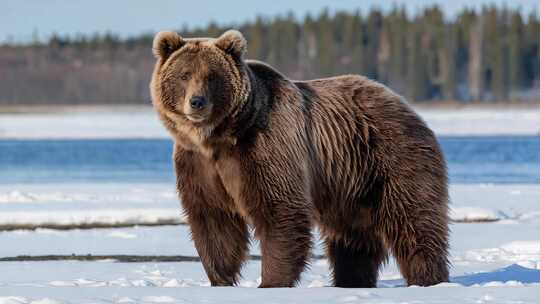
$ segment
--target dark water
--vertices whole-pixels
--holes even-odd
[[[171,162],[172,142],[164,139],[144,140],[124,139],[126,140],[0,140],[0,183],[53,183],[76,182],[173,182],[174,178]],[[540,183],[540,137],[443,137],[439,139],[445,153],[449,167],[450,181],[456,183]]]

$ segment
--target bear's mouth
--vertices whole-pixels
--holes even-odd
[[[202,115],[198,113],[185,113],[173,108],[168,111],[171,115],[177,119],[180,118],[180,117],[193,123],[197,123],[198,124],[203,122],[207,119],[207,115]]]
[[[186,117],[191,121],[197,123],[203,122],[206,118],[206,116],[197,114],[186,114]]]

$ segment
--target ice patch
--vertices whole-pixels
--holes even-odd
[[[48,298],[46,298],[35,300],[30,300],[26,298],[22,297],[0,297],[0,304],[57,304],[62,303]]]
[[[178,203],[178,198],[174,191],[174,185],[164,184],[96,184],[69,184],[65,185],[51,184],[28,185],[14,184],[0,185],[0,230],[48,228],[58,229],[79,228],[88,228],[106,226],[122,226],[168,224],[177,224],[185,222]]]
[[[510,280],[510,281],[503,282],[497,281],[490,282],[480,285],[483,287],[497,287],[506,286],[513,287],[520,286],[524,286],[524,284],[518,281],[514,280]]]
[[[209,286],[210,284],[206,281],[196,281],[192,279],[183,279],[185,280],[163,276],[145,276],[139,279],[134,279],[120,278],[112,280],[104,280],[104,281],[85,279],[78,279],[71,281],[52,281],[47,285],[54,287],[129,287],[146,287],[169,288],[177,288],[194,287]],[[257,283],[253,281],[243,281],[239,286],[246,287],[258,287]]]
[[[84,194],[80,194],[74,193],[68,194],[60,192],[36,193],[16,191],[9,191],[11,192],[0,193],[0,203],[24,203],[44,201],[51,202],[64,202],[85,201],[89,201],[97,199],[97,197],[92,195]]]
[[[72,287],[77,286],[74,282],[60,281],[52,281],[48,283],[50,286],[59,287]]]
[[[57,304],[61,303],[57,301],[52,299],[46,298],[42,299],[29,302],[32,304]]]
[[[137,235],[135,234],[119,231],[114,231],[110,233],[109,232],[108,237],[127,239],[132,239],[137,238]]]
[[[492,302],[496,299],[494,297],[488,294],[484,295],[480,298],[480,299],[475,302],[477,303],[483,303]]]
[[[515,241],[501,246],[501,249],[505,250],[505,251],[528,260],[533,259],[540,259],[540,241]]]
[[[446,288],[457,287],[461,287],[462,285],[458,283],[448,282],[444,282],[446,283],[442,283],[432,286],[435,287]]]
[[[60,228],[97,227],[104,226],[108,227],[138,225],[175,224],[185,223],[185,220],[181,214],[179,209],[163,208],[152,208],[138,209],[134,209],[114,210],[116,209],[88,210],[81,211],[73,210],[39,211],[26,212],[24,211],[7,211],[0,213],[0,227],[6,229],[30,229],[38,227],[53,228]]]
[[[456,261],[469,261],[492,262],[503,262],[508,261],[521,264],[522,265],[536,265],[540,259],[540,241],[515,241],[496,248],[479,249],[467,251],[464,255],[456,257]]]
[[[186,287],[188,286],[184,283],[179,281],[180,280],[175,279],[171,279],[163,283],[162,287],[172,288],[179,287]]]
[[[20,297],[0,297],[0,304],[25,304],[30,302],[25,298],[21,297]]]
[[[324,287],[326,285],[324,281],[322,280],[314,279],[316,280],[312,280],[308,285],[308,289],[309,288]]]
[[[177,301],[173,298],[168,296],[147,296],[149,297],[145,297],[142,299],[144,303],[174,303]]]
[[[362,300],[369,299],[377,298],[379,296],[375,294],[370,292],[361,291],[350,295],[344,296],[338,299],[338,303],[360,303]]]
[[[535,220],[540,219],[540,211],[532,211],[526,213],[520,214],[516,216],[518,220],[523,221],[531,221]]]
[[[500,211],[483,208],[477,207],[452,207],[450,213],[450,217],[452,221],[457,222],[490,222],[508,218],[504,213]]]
[[[92,189],[97,185],[72,185],[67,187],[62,191],[49,191],[47,186],[41,187],[37,186],[31,187],[27,186],[15,185],[11,187],[29,188],[34,190],[14,190],[0,189],[0,203],[10,204],[31,203],[70,203],[74,202],[79,203],[99,203],[103,202],[118,203],[138,203],[142,202],[146,203],[164,200],[171,201],[177,201],[177,196],[174,191],[167,192],[163,191],[156,192],[153,185],[141,185],[142,189],[135,187],[128,187],[115,191],[104,185],[98,185],[99,189]],[[48,187],[58,188],[58,185],[52,185]],[[81,189],[87,189],[84,193]]]

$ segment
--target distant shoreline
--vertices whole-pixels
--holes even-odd
[[[129,105],[125,104],[97,105],[68,105],[53,104],[49,105],[0,105],[0,115],[5,114],[29,114],[34,113],[38,114],[55,113],[74,113],[97,112],[139,112],[152,111],[153,109],[152,104],[146,105],[131,104]]]

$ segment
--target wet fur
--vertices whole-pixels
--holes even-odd
[[[177,186],[197,250],[213,286],[228,286],[238,282],[241,267],[248,253],[249,238],[248,225],[254,227],[256,237],[261,241],[262,259],[262,287],[294,287],[307,264],[312,244],[312,227],[318,226],[325,241],[335,286],[343,287],[375,287],[380,266],[387,258],[388,251],[395,256],[401,271],[409,285],[427,286],[448,280],[448,201],[446,166],[439,146],[432,132],[401,98],[386,87],[364,77],[351,75],[308,81],[291,81],[264,63],[243,60],[241,54],[226,59],[235,63],[223,69],[239,69],[228,71],[236,84],[226,88],[232,104],[226,115],[206,126],[192,125],[180,115],[172,113],[164,104],[161,69],[166,58],[159,55],[151,86],[153,101],[159,115],[175,141],[173,159],[177,176]],[[197,42],[181,42],[194,47]],[[245,92],[238,87],[250,88]]]

